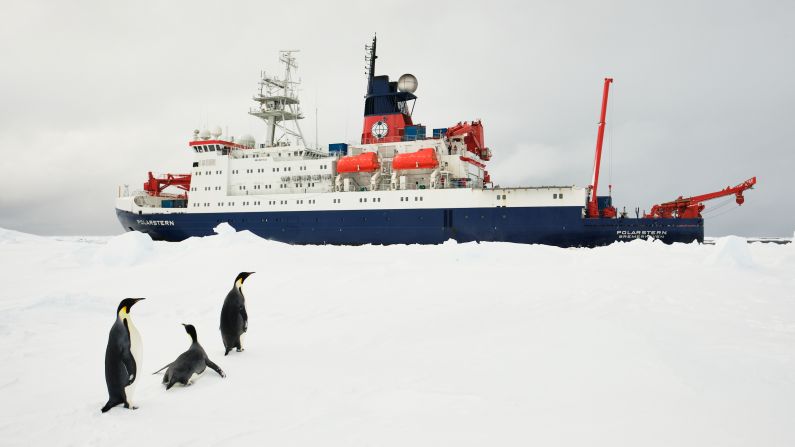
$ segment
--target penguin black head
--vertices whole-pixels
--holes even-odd
[[[256,273],[254,272],[242,272],[237,275],[237,276],[235,280],[235,284],[237,284],[242,285],[243,283],[250,275]]]
[[[123,312],[121,311],[124,310],[124,313],[129,313],[132,306],[139,301],[146,299],[144,298],[124,298],[120,303],[117,309],[117,313]]]
[[[189,334],[193,342],[197,342],[197,334],[194,326],[190,324],[183,324],[187,333]]]

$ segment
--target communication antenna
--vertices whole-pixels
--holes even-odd
[[[304,118],[297,93],[300,80],[293,80],[293,71],[297,69],[296,59],[293,54],[300,50],[281,50],[279,59],[286,67],[282,78],[270,76],[265,72],[261,72],[261,79],[259,83],[259,91],[253,98],[260,106],[251,109],[248,113],[264,120],[267,124],[267,135],[265,144],[269,147],[287,143],[286,139],[290,136],[295,137],[298,144],[306,145],[298,120]],[[277,136],[277,129],[282,133]]]
[[[365,61],[368,65],[366,67],[366,72],[368,80],[368,93],[370,90],[370,84],[374,76],[375,70],[375,63],[377,58],[376,51],[377,37],[374,33],[373,39],[371,45],[365,45],[365,49],[366,53],[365,57]]]

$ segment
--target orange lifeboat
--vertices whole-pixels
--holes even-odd
[[[380,169],[377,154],[373,152],[366,152],[358,155],[341,157],[337,163],[337,173],[343,173],[368,172],[373,172]]]
[[[396,170],[421,169],[433,169],[439,166],[439,164],[435,150],[432,148],[424,148],[414,152],[397,154],[393,159],[392,168]]]

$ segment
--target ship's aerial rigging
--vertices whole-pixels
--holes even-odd
[[[294,71],[298,68],[294,54],[300,50],[281,50],[278,58],[285,66],[283,78],[268,75],[264,70],[261,74],[258,93],[252,98],[260,105],[251,109],[248,113],[265,121],[267,130],[266,139],[263,144],[267,147],[290,145],[289,136],[295,138],[297,144],[306,146],[303,134],[298,121],[304,118],[300,105],[297,88],[300,83],[300,79],[294,80]]]

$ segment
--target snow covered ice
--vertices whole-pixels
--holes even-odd
[[[713,245],[675,245],[638,241],[594,249],[574,249],[494,243],[379,247],[290,246],[261,239],[250,233],[220,227],[217,235],[174,243],[154,242],[138,232],[114,237],[41,237],[0,229],[0,445],[144,446],[149,445],[407,446],[562,445],[648,446],[665,445],[795,445],[795,245],[747,244],[740,238],[721,238]],[[121,298],[146,297],[131,314],[145,344],[133,411],[118,407],[103,415],[99,410],[107,399],[103,371],[105,344]],[[188,348],[190,341],[181,323],[193,323],[208,354],[228,374],[225,380],[209,370],[190,387],[165,391],[154,371]],[[225,357],[218,327],[221,304],[238,272],[257,272],[244,285],[250,322],[244,352]]]

